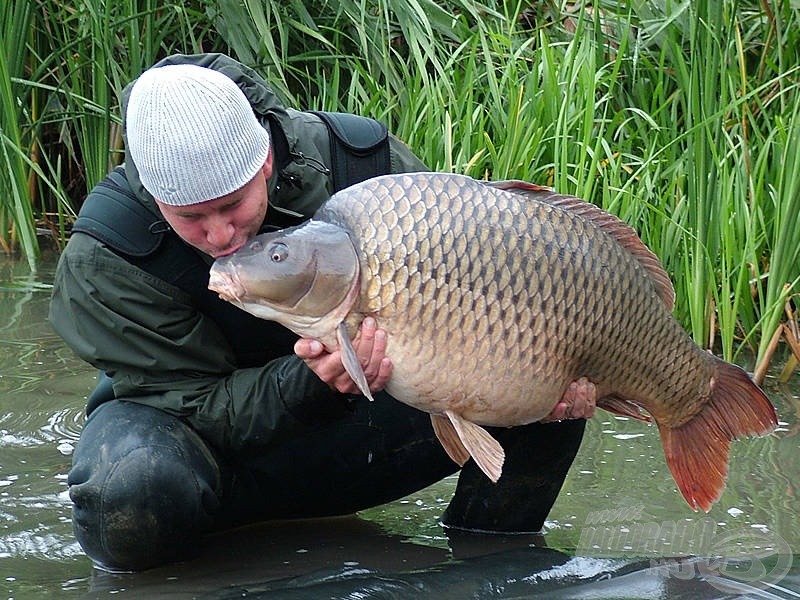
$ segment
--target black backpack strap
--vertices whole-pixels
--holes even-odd
[[[84,201],[72,231],[84,233],[91,236],[110,247],[113,251],[141,269],[184,290],[197,301],[212,293],[206,289],[208,274],[196,252],[173,233],[165,221],[145,207],[132,191],[121,166],[116,168],[97,184]]]
[[[273,149],[273,154],[274,168],[279,174],[286,168],[291,161],[289,146],[287,139],[282,127],[277,119],[272,115],[268,115],[270,139]]]
[[[118,166],[93,188],[84,201],[78,216],[72,228],[73,232],[85,233],[126,255],[133,257],[144,257],[153,253],[160,246],[167,228],[166,223],[140,203],[131,189],[125,176],[123,166]]]
[[[330,131],[333,191],[335,192],[372,177],[389,173],[391,168],[388,130],[384,124],[370,118],[347,113],[314,111],[325,123]]]

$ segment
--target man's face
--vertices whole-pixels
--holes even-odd
[[[257,233],[265,217],[267,209],[267,184],[271,171],[271,155],[254,178],[241,188],[227,195],[201,203],[185,206],[176,206],[168,205],[156,200],[164,218],[178,235],[186,242],[214,258],[233,253],[240,248]]]

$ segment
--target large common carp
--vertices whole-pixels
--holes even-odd
[[[744,371],[700,349],[671,315],[675,295],[667,275],[630,226],[591,204],[524,182],[487,183],[443,172],[380,176],[336,193],[303,225],[259,236],[236,253],[215,261],[208,285],[223,298],[260,317],[279,322],[301,336],[319,339],[330,350],[342,347],[343,364],[366,396],[370,395],[349,338],[364,317],[371,314],[388,334],[387,354],[395,366],[386,390],[398,400],[430,413],[436,433],[450,456],[462,465],[471,455],[488,477],[498,480],[504,458],[502,449],[482,426],[513,426],[535,422],[548,415],[572,381],[587,377],[596,387],[598,407],[643,420],[654,419],[659,428],[667,463],[680,490],[692,508],[708,510],[725,488],[730,439],[770,432],[777,424],[774,407]]]

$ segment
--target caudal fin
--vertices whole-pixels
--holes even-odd
[[[659,424],[659,428],[667,463],[682,494],[692,508],[708,511],[724,490],[727,473],[730,441],[747,436],[763,435],[772,431],[777,425],[777,416],[773,406],[766,396],[744,371],[738,367],[717,359],[717,371],[711,386],[711,397],[700,412],[680,427],[672,428]]]

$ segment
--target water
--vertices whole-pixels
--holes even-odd
[[[104,596],[190,598],[270,598],[369,597],[514,598],[541,595],[557,598],[800,598],[800,528],[798,490],[800,479],[800,374],[784,385],[771,378],[765,386],[779,413],[781,425],[772,437],[733,443],[727,491],[709,514],[693,513],[681,499],[667,471],[656,429],[600,411],[589,423],[583,446],[541,536],[449,536],[438,524],[456,481],[451,478],[402,500],[346,518],[266,524],[216,536],[197,560],[140,574],[113,575],[95,570],[72,537],[66,475],[82,423],[84,403],[95,382],[95,371],[74,357],[47,325],[46,316],[56,256],[44,256],[35,275],[22,260],[0,259],[0,592],[0,598],[92,598]]]

